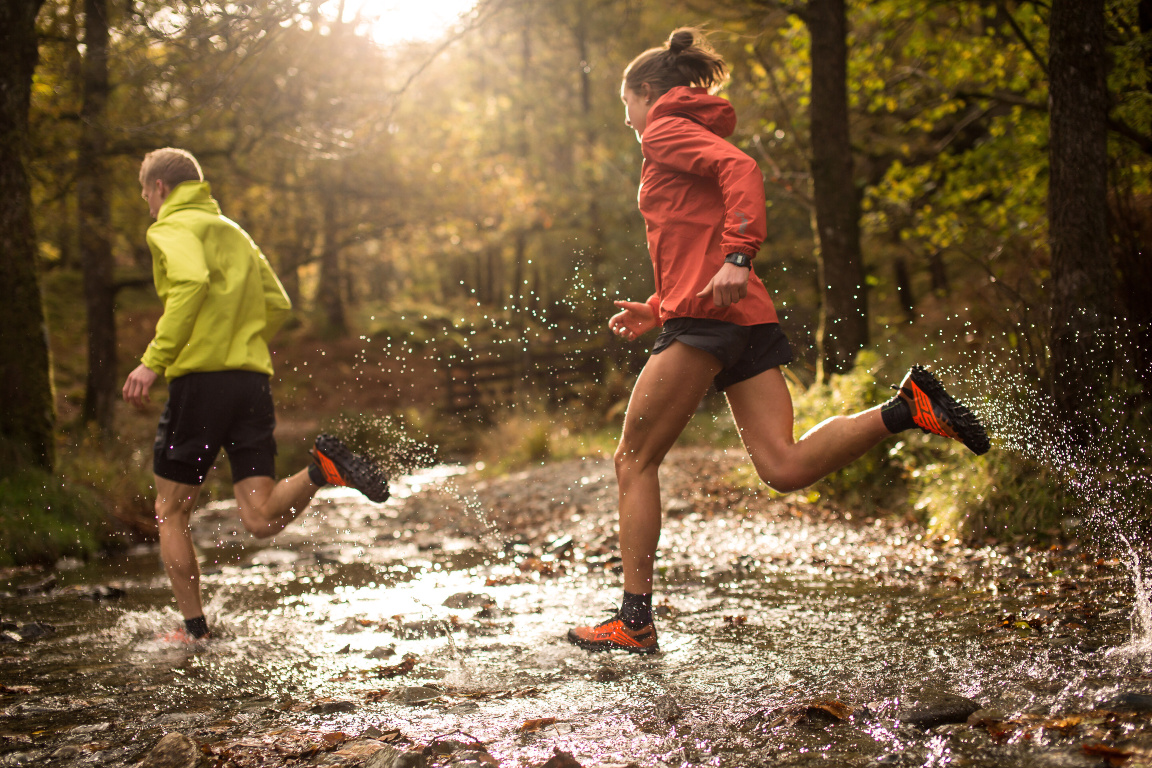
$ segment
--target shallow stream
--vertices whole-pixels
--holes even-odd
[[[0,603],[7,642],[0,644],[0,765],[129,765],[141,761],[164,734],[178,731],[196,742],[209,766],[384,765],[380,750],[421,751],[427,765],[567,766],[557,749],[582,766],[941,765],[1138,765],[1152,759],[1152,663],[1132,629],[1133,581],[1121,562],[1074,546],[1057,550],[969,549],[950,542],[927,542],[891,523],[815,519],[782,502],[758,513],[734,502],[729,515],[703,511],[677,496],[675,476],[668,479],[658,601],[660,652],[651,656],[589,654],[564,642],[568,626],[606,619],[619,592],[611,518],[615,492],[609,461],[587,459],[496,480],[479,480],[446,468],[406,478],[391,501],[378,507],[341,491],[326,491],[302,520],[269,543],[245,535],[228,504],[211,505],[194,519],[214,640],[193,646],[162,639],[180,623],[154,546],[84,564],[62,562],[58,571],[10,573]],[[517,513],[534,525],[501,528]],[[692,461],[728,461],[724,452]]]

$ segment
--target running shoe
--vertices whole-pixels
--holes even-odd
[[[654,624],[650,623],[637,630],[629,629],[617,615],[599,625],[593,627],[583,626],[570,629],[567,635],[568,642],[586,650],[595,651],[624,650],[631,653],[649,654],[658,651],[657,635]]]
[[[966,407],[951,397],[932,373],[922,366],[914,364],[898,388],[898,396],[906,402],[915,424],[925,431],[960,441],[978,456],[989,451],[990,443],[984,428],[976,416]]]
[[[211,633],[206,634],[198,638],[194,636],[183,627],[180,627],[170,632],[157,634],[157,640],[162,642],[178,644],[194,644],[200,642],[211,640]]]
[[[339,438],[324,433],[317,437],[311,453],[327,482],[332,485],[352,487],[364,494],[369,500],[378,503],[386,501],[390,495],[387,476],[375,463],[349,450]]]

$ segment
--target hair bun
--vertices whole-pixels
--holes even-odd
[[[679,54],[693,45],[695,38],[693,31],[689,29],[677,29],[670,35],[668,43],[668,50],[673,54]]]

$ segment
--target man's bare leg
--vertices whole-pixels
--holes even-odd
[[[159,531],[161,556],[172,586],[178,607],[185,619],[204,616],[200,592],[200,573],[190,531],[190,518],[196,504],[200,490],[199,486],[184,484],[156,476],[155,481],[157,494],[155,504],[156,517]]]

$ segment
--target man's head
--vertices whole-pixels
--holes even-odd
[[[148,152],[142,163],[139,176],[142,189],[142,198],[149,204],[149,213],[153,218],[157,217],[160,207],[172,189],[184,181],[203,181],[203,175],[200,165],[191,153],[182,149],[167,147]]]

